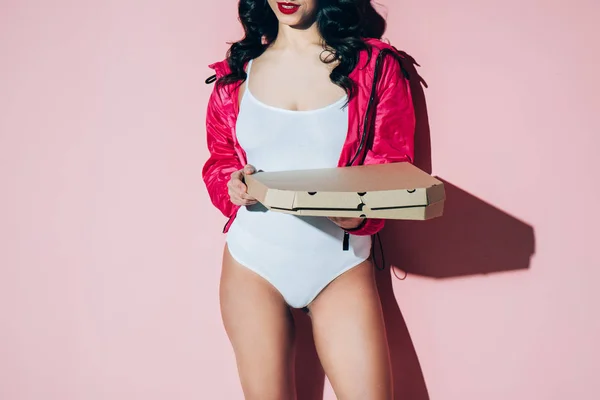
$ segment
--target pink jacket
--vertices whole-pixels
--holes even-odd
[[[356,95],[349,101],[349,127],[347,137],[338,162],[339,167],[363,164],[374,164],[398,162],[414,162],[414,140],[415,118],[408,80],[404,75],[399,60],[401,56],[395,48],[379,40],[367,38],[366,42],[373,48],[370,60],[366,51],[360,52],[358,65],[349,76],[357,85]],[[239,207],[230,202],[227,185],[233,172],[241,169],[247,164],[246,155],[236,139],[236,122],[239,109],[238,97],[240,85],[215,85],[208,104],[206,121],[207,141],[210,156],[203,168],[202,175],[212,202],[229,219],[222,232],[228,231],[236,216]],[[359,229],[348,232],[355,235],[371,235],[380,231],[384,225],[384,219],[368,219]],[[231,72],[225,60],[209,66],[215,70],[217,79]],[[374,76],[377,70],[377,84],[373,88]],[[368,117],[371,129],[364,129]]]

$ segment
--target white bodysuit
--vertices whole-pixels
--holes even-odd
[[[298,308],[306,307],[332,281],[345,272],[361,263],[370,256],[371,240],[369,236],[350,235],[349,251],[343,251],[344,231],[326,217],[302,217],[265,210],[263,206],[259,205],[240,208],[236,217],[227,234],[227,242],[230,253],[236,261],[264,278],[276,288],[291,307]],[[258,170],[267,171],[280,171],[336,167],[346,138],[348,127],[348,108],[342,106],[348,101],[345,97],[326,107],[308,111],[293,111],[269,106],[256,99],[249,90],[250,74],[252,61],[249,62],[245,93],[242,98],[236,128],[237,139],[246,153],[248,162]]]

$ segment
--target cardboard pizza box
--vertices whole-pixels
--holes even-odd
[[[347,217],[360,217],[390,219],[425,220],[441,216],[443,212],[445,196],[444,186],[442,182],[407,162],[325,169],[275,172],[260,172],[245,176],[245,182],[248,188],[248,193],[270,210],[274,211],[306,216]]]

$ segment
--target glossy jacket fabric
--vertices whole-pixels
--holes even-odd
[[[356,95],[348,102],[349,125],[347,137],[338,162],[339,167],[362,164],[376,164],[398,162],[414,162],[414,140],[415,118],[408,80],[404,76],[399,60],[399,55],[395,48],[379,40],[369,39],[365,41],[373,48],[370,59],[366,51],[361,52],[358,65],[349,76],[357,85]],[[239,107],[239,84],[220,85],[216,84],[208,102],[206,122],[207,142],[210,156],[203,168],[202,175],[212,202],[229,219],[223,231],[227,232],[234,220],[239,206],[234,205],[229,198],[227,184],[232,173],[243,168],[247,164],[246,155],[236,139],[235,129]],[[352,235],[371,235],[380,231],[384,225],[384,219],[368,219],[358,230],[348,230]],[[225,60],[209,66],[215,70],[217,80],[231,71]],[[376,85],[373,89],[374,74],[378,75]],[[370,129],[365,129],[365,120],[369,121]],[[376,67],[378,57],[381,63]],[[365,118],[369,109],[369,119]],[[365,140],[365,132],[370,136]]]

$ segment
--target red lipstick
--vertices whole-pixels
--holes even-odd
[[[277,3],[279,11],[284,14],[289,15],[293,14],[299,10],[300,6],[300,5],[294,3],[286,2],[279,2]]]

